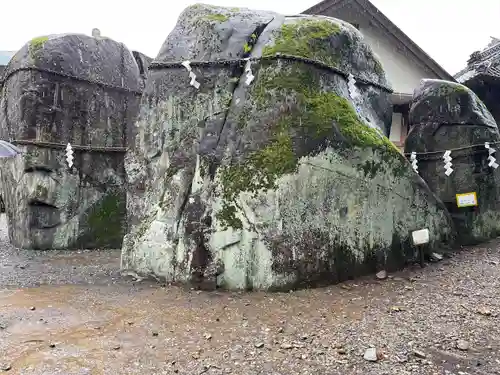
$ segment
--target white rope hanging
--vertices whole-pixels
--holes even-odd
[[[251,67],[251,61],[248,59],[246,59],[247,61],[245,68],[246,78],[246,85],[250,85],[254,79],[255,77],[252,72]]]
[[[496,169],[500,166],[497,162],[497,160],[494,155],[496,153],[496,149],[492,148],[489,141],[484,143],[484,148],[488,150],[489,157],[487,158],[488,162],[488,167]],[[454,172],[451,154],[452,150],[446,150],[443,155],[443,159],[445,172],[446,176],[450,176]],[[413,168],[418,174],[417,155],[416,151],[409,153],[405,153],[405,155],[410,156],[410,160]],[[431,154],[435,154],[440,151],[426,152],[420,154],[424,155]],[[459,148],[459,150],[463,149],[467,149],[468,147]],[[474,146],[479,146],[478,144]],[[495,144],[498,142],[494,142]]]
[[[196,75],[192,70],[191,66],[190,65],[190,61],[187,60],[181,63],[186,68],[189,73],[189,76],[191,80],[189,84],[197,89],[201,88],[200,87],[200,83],[197,81],[196,80]]]
[[[412,167],[417,174],[418,172],[418,162],[416,156],[416,152],[412,152],[410,156],[410,160],[411,160]]]
[[[351,99],[355,99],[359,97],[359,92],[356,86],[356,81],[354,77],[350,72],[347,79],[348,87],[349,97],[350,95]]]
[[[73,159],[74,161],[73,153],[74,155],[73,149],[70,143],[68,143],[66,147],[66,159],[67,163],[70,168],[73,166]]]
[[[500,164],[496,163],[496,159],[493,155],[496,151],[495,149],[491,148],[489,142],[485,142],[485,147],[488,151],[489,155],[488,158],[488,162],[489,160],[488,166],[493,168],[496,169],[500,166],[498,165]]]
[[[453,170],[451,167],[452,167],[452,162],[451,164],[452,159],[450,155],[451,155],[451,151],[450,150],[446,150],[443,156],[443,159],[445,163],[444,167],[446,176],[450,176],[452,174]]]

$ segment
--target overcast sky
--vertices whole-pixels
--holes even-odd
[[[199,2],[227,6],[272,10],[286,14],[297,14],[320,1],[316,0],[208,0],[204,1],[188,0],[151,0],[126,2],[122,0],[85,0],[76,2],[68,0],[3,0],[1,7],[2,20],[0,22],[0,50],[16,50],[32,38],[36,36],[58,33],[71,32],[90,34],[93,27],[99,28],[102,34],[124,43],[131,49],[140,51],[154,58],[161,45],[172,29],[180,12],[187,6]],[[453,74],[463,68],[468,57],[474,51],[483,48],[489,41],[490,36],[500,37],[500,0],[476,0],[472,2],[451,0],[371,0],[374,4],[424,50],[449,72]]]

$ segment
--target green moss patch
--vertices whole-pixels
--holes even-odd
[[[445,83],[437,85],[429,90],[431,94],[440,97],[449,97],[454,99],[470,92],[468,88],[460,84],[456,84],[451,82],[449,83]]]
[[[352,105],[348,100],[333,93],[319,94],[324,99],[322,105],[323,121],[333,121],[337,123],[341,132],[353,146],[357,146],[363,148],[372,148],[387,151],[393,154],[399,154],[398,150],[390,140],[375,129],[369,127],[360,120]]]
[[[253,48],[257,40],[257,36],[254,32],[250,37],[248,41],[244,44],[243,49],[244,55],[247,56],[249,55]]]
[[[274,141],[266,147],[254,153],[241,164],[233,165],[224,168],[221,175],[222,189],[223,207],[217,214],[217,218],[227,227],[232,227],[235,229],[241,229],[242,225],[241,220],[236,217],[236,200],[240,192],[245,191],[251,192],[255,194],[262,189],[269,189],[274,187],[276,179],[285,174],[293,172],[297,165],[297,158],[293,149],[292,139],[283,127],[284,121],[283,122],[281,131],[276,136]]]
[[[380,150],[386,159],[403,158],[398,149],[385,137],[376,130],[364,124],[349,101],[333,92],[323,92],[318,90],[321,85],[319,78],[308,65],[297,63],[282,70],[277,71],[275,66],[263,67],[252,91],[254,102],[249,104],[241,111],[238,126],[242,129],[249,124],[251,113],[255,111],[255,106],[264,111],[271,106],[281,103],[296,103],[269,127],[270,143],[260,150],[249,155],[243,162],[223,167],[221,175],[223,206],[217,215],[223,225],[237,229],[242,227],[241,221],[235,216],[237,209],[236,199],[241,191],[256,193],[260,190],[274,189],[276,180],[285,174],[292,173],[297,169],[299,158],[311,152],[311,150],[297,150],[293,140],[299,138],[312,140],[321,145],[346,142],[352,146]]]
[[[385,73],[383,67],[381,63],[376,57],[372,55],[373,56],[374,64],[374,69],[375,73],[376,73],[380,76],[381,76]]]
[[[228,20],[229,18],[228,16],[221,14],[211,14],[204,16],[204,18],[211,21],[220,22],[224,22]]]
[[[459,84],[454,86],[453,87],[455,92],[460,93],[467,93],[469,92],[468,88],[463,85]]]
[[[35,58],[36,53],[43,48],[44,44],[49,40],[47,36],[40,36],[42,37],[37,37],[32,39],[29,44],[29,51],[31,56]]]
[[[91,208],[88,214],[86,236],[80,240],[82,243],[91,244],[96,248],[100,248],[120,247],[125,230],[124,226],[125,224],[126,213],[125,198],[123,193],[115,192],[110,192],[100,202]]]
[[[288,101],[291,96],[297,104],[293,115],[296,119],[295,123],[300,119],[301,126],[308,129],[308,135],[316,138],[335,137],[333,131],[333,123],[337,124],[340,131],[350,144],[363,148],[369,147],[388,151],[392,154],[401,154],[390,140],[381,134],[375,129],[369,127],[361,121],[350,101],[332,92],[322,92],[317,89],[322,86],[319,78],[309,66],[301,63],[297,63],[287,69],[273,72],[269,66],[268,71],[264,70],[256,83],[254,90],[256,104],[262,109],[268,103],[277,103],[281,101]]]
[[[276,38],[274,46],[266,46],[263,51],[263,56],[274,55],[278,53],[319,60],[329,65],[335,66],[338,62],[339,57],[332,53],[331,37],[339,34],[341,31],[340,25],[328,20],[306,19],[291,23],[282,25]]]

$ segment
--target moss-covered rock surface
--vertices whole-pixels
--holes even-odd
[[[445,204],[453,219],[462,244],[473,244],[500,236],[500,171],[489,166],[488,151],[484,146],[484,142],[490,142],[492,148],[498,150],[500,145],[494,143],[500,141],[500,136],[497,124],[482,101],[469,88],[457,83],[438,80],[424,80],[419,88],[415,91],[410,113],[411,130],[405,144],[405,153],[417,152],[423,154],[418,156],[419,172],[430,188]],[[456,194],[476,192],[478,203],[478,207],[458,207]],[[445,175],[443,156],[445,150],[455,150],[451,152],[453,173],[449,176]],[[498,159],[497,152],[493,156]]]
[[[411,231],[428,227],[433,247],[446,247],[454,235],[450,219],[442,205],[387,138],[391,119],[390,91],[380,88],[388,83],[379,62],[354,27],[336,19],[306,16],[286,17],[275,13],[197,5],[186,9],[156,58],[157,62],[210,61],[266,57],[250,64],[255,80],[247,85],[244,64],[191,65],[201,85],[198,90],[190,85],[186,68],[157,69],[150,72],[143,99],[135,149],[128,153],[126,165],[131,188],[128,195],[129,233],[125,236],[121,267],[164,278],[169,281],[232,289],[285,289],[336,282],[382,268],[396,268],[415,258],[416,253],[410,242]],[[346,77],[333,70],[302,61],[268,58],[277,54],[299,56],[344,71],[373,84],[358,84],[359,97],[350,98]]]

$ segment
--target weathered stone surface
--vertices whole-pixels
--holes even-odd
[[[446,211],[405,159],[383,134],[387,134],[391,116],[388,91],[376,85],[386,84],[385,73],[355,27],[335,19],[309,16],[287,17],[274,13],[196,5],[185,10],[154,62],[173,63],[269,56],[279,53],[309,58],[345,70],[374,84],[358,86],[360,97],[350,100],[346,78],[333,71],[299,61],[268,59],[253,62],[251,68],[256,80],[247,86],[244,64],[191,66],[201,86],[198,90],[189,85],[190,79],[185,67],[154,68],[150,73],[142,101],[135,149],[127,155],[129,231],[125,238],[122,254],[122,267],[146,274],[154,274],[168,280],[237,289],[289,288],[335,282],[382,268],[390,270],[413,258],[414,252],[409,243],[410,230],[429,228],[433,245],[442,244],[452,232]]]
[[[471,55],[466,67],[461,71],[455,75],[456,80],[468,87],[481,99],[488,109],[498,125],[500,118],[500,40],[492,37],[490,43],[481,51],[476,51]]]
[[[126,221],[126,206],[124,152],[109,148],[127,146],[127,140],[133,138],[134,123],[139,107],[141,80],[137,64],[131,52],[122,44],[107,38],[95,38],[82,35],[67,34],[36,38],[29,42],[12,58],[5,73],[5,81],[2,87],[0,107],[0,139],[11,140],[24,150],[25,154],[11,161],[3,161],[0,169],[3,194],[9,222],[9,236],[15,247],[43,249],[121,247]],[[66,163],[65,148],[68,142],[74,146],[74,166],[70,169]],[[90,146],[91,150],[79,150],[77,146]]]
[[[141,87],[143,90],[148,74],[148,69],[153,59],[140,52],[136,51],[132,51],[134,57],[138,66],[140,75],[142,79],[142,83]]]
[[[488,166],[488,152],[484,146],[484,142],[498,142],[500,139],[497,125],[485,106],[473,92],[461,84],[438,80],[423,80],[420,87],[415,90],[410,112],[410,121],[411,129],[405,144],[405,153],[438,152],[433,154],[418,156],[419,173],[431,189],[444,203],[453,218],[461,242],[465,244],[475,243],[498,236],[500,232],[500,172]],[[478,207],[457,208],[456,193],[477,192]],[[465,148],[451,152],[453,173],[449,177],[445,175],[443,156],[445,149]],[[493,148],[498,149],[498,145],[491,144]]]

